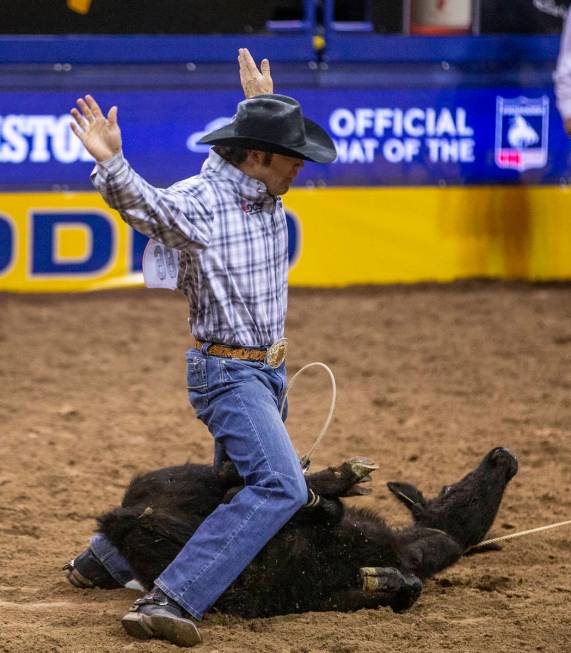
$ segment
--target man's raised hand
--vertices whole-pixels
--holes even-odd
[[[112,106],[106,118],[98,104],[91,95],[86,95],[84,99],[80,97],[77,101],[78,108],[72,108],[71,113],[76,122],[70,124],[72,131],[80,140],[91,155],[98,161],[103,161],[111,158],[120,151],[122,146],[121,133],[117,120],[117,106]]]
[[[240,74],[240,81],[246,98],[250,98],[262,94],[269,94],[273,93],[273,82],[270,72],[270,65],[268,59],[263,59],[259,71],[252,56],[247,48],[240,48],[238,57]]]

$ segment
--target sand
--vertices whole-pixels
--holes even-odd
[[[24,296],[0,294],[0,653],[176,651],[168,642],[130,640],[119,621],[137,594],[130,590],[77,590],[68,585],[61,570],[64,563],[84,548],[94,528],[94,516],[118,503],[133,473],[185,461],[210,462],[212,451],[211,437],[186,403],[184,351],[189,345],[184,298],[166,291],[131,290],[85,295]],[[352,504],[374,508],[396,527],[408,523],[406,511],[388,494],[386,480],[413,481],[429,496],[467,472],[494,446],[506,446],[518,456],[521,471],[510,484],[492,533],[500,535],[571,518],[571,286],[472,282],[452,285],[291,291],[288,323],[290,375],[309,361],[323,361],[333,369],[339,386],[335,420],[313,460],[313,470],[364,454],[379,462],[371,496],[351,499]],[[571,526],[505,543],[501,551],[466,558],[427,583],[420,599],[407,614],[395,615],[388,608],[347,613],[312,613],[249,621],[213,613],[203,620],[201,653],[352,653],[454,650],[458,652],[571,651]],[[308,450],[327,413],[330,389],[327,376],[317,369],[298,379],[291,393],[289,429],[300,455]]]

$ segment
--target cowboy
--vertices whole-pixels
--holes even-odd
[[[208,427],[215,442],[215,465],[231,459],[245,484],[230,503],[219,506],[199,527],[175,559],[156,580],[152,591],[136,602],[121,621],[127,633],[142,639],[157,638],[190,647],[202,640],[196,623],[263,547],[309,499],[303,472],[281,417],[280,408],[286,389],[284,325],[287,301],[288,249],[286,219],[280,195],[285,194],[306,160],[325,163],[335,160],[335,147],[325,131],[304,116],[295,98],[274,94],[268,60],[263,60],[260,71],[246,48],[239,51],[240,77],[247,98],[239,103],[231,123],[204,136],[200,141],[213,146],[199,174],[165,189],[155,188],[137,175],[123,156],[116,106],[105,117],[96,101],[88,94],[71,112],[76,122],[71,127],[97,162],[91,178],[96,188],[129,225],[167,247],[179,251],[178,288],[186,295],[190,306],[190,325],[195,344],[187,353],[189,399],[198,416]],[[126,561],[100,533],[95,535],[89,548],[67,565],[68,580],[77,587],[119,587],[134,579]]]

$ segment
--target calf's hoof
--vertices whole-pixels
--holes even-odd
[[[372,472],[380,468],[375,462],[368,458],[358,456],[360,457],[354,457],[348,460],[346,464],[350,466],[352,473],[356,480],[361,480],[367,477]]]
[[[348,482],[351,484],[343,496],[359,496],[371,494],[371,490],[361,485],[372,481],[371,473],[380,467],[371,459],[364,457],[353,457],[341,465],[336,475],[341,478],[346,477]]]
[[[390,606],[395,612],[401,612],[410,608],[420,596],[422,589],[422,583],[419,578],[412,574],[404,574],[396,568],[386,567],[364,567],[359,570],[363,583],[363,590],[367,592],[379,592],[387,595],[387,600],[386,605]]]

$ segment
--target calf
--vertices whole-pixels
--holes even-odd
[[[386,606],[398,612],[410,607],[419,596],[424,580],[459,560],[467,550],[481,542],[494,520],[507,484],[517,471],[517,460],[507,449],[497,448],[488,453],[478,467],[457,483],[445,487],[436,498],[427,501],[418,489],[409,484],[388,483],[389,490],[410,509],[414,524],[402,530],[391,529],[374,511],[344,507],[339,497],[366,493],[363,486],[376,466],[366,459],[357,458],[306,477],[314,507],[302,509],[264,548],[214,606],[217,610],[246,617],[262,617],[295,612],[327,610],[348,611]],[[148,589],[212,510],[238,492],[242,484],[231,463],[218,470],[206,465],[188,464],[157,470],[135,478],[127,489],[122,505],[98,518],[99,528],[127,559],[140,582]]]

